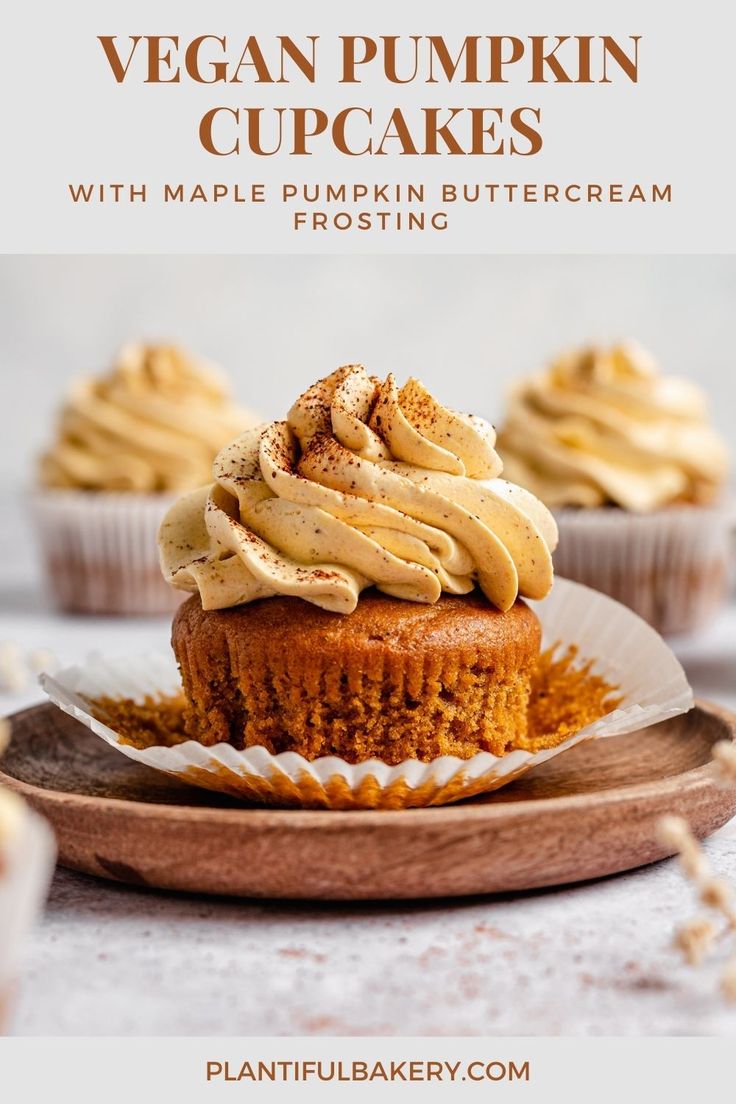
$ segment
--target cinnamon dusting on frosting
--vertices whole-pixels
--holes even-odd
[[[494,448],[495,430],[482,419],[453,412],[434,399],[418,380],[410,379],[400,390],[391,374],[382,383],[357,365],[347,365],[314,384],[294,403],[286,419],[247,431],[220,452],[214,463],[214,483],[179,500],[166,515],[159,536],[162,570],[169,582],[184,590],[199,591],[204,609],[224,608],[272,595],[295,595],[331,611],[349,613],[355,608],[361,590],[373,584],[386,594],[418,602],[436,602],[441,593],[466,594],[478,583],[488,599],[502,610],[509,609],[519,594],[534,598],[545,597],[553,583],[551,553],[557,541],[556,526],[548,510],[526,491],[499,478],[503,466]]]

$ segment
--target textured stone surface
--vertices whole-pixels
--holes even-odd
[[[16,1034],[243,1034],[448,1034],[723,1034],[736,1032],[736,1009],[726,1009],[717,991],[717,962],[694,971],[682,965],[669,944],[674,921],[693,912],[691,894],[673,861],[632,874],[574,888],[498,899],[408,906],[308,906],[208,900],[139,892],[63,871],[57,874],[46,917],[29,947],[22,995],[14,1027]],[[736,828],[732,824],[707,845],[713,864],[736,879]]]

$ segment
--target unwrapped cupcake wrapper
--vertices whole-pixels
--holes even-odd
[[[611,507],[588,509],[564,509],[555,512],[560,534],[559,544],[554,556],[555,570],[562,575],[604,592],[631,608],[662,633],[673,634],[690,631],[703,625],[719,610],[728,592],[734,511],[727,506],[717,507],[682,506],[639,515]]]
[[[226,743],[209,748],[190,740],[175,746],[140,750],[123,743],[119,735],[90,712],[89,698],[131,698],[138,701],[177,693],[182,688],[173,655],[159,654],[116,660],[98,659],[53,676],[41,675],[41,682],[50,699],[128,757],[194,785],[258,802],[311,808],[403,808],[444,804],[504,786],[535,766],[588,739],[635,731],[689,710],[694,700],[681,665],[659,635],[636,615],[610,598],[564,579],[557,579],[551,596],[533,605],[543,626],[543,647],[577,645],[581,661],[593,659],[595,672],[617,687],[624,699],[620,707],[555,747],[531,753],[520,749],[500,757],[484,752],[465,760],[445,755],[427,763],[409,759],[396,766],[374,759],[355,765],[333,756],[310,761],[293,751],[273,755],[261,746],[238,750]]]
[[[26,815],[16,837],[9,842],[0,855],[0,1021],[4,1018],[11,991],[19,973],[22,952],[26,937],[41,908],[47,892],[56,854],[53,834],[44,820],[29,811]]]
[[[35,493],[31,504],[50,590],[58,608],[67,611],[103,614],[143,615],[169,613],[181,602],[182,594],[169,586],[162,577],[158,555],[157,534],[160,523],[173,498],[169,495],[49,490]]]

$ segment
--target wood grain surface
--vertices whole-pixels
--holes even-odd
[[[253,897],[323,899],[410,899],[496,893],[581,881],[630,869],[666,857],[667,851],[656,841],[655,822],[664,812],[685,815],[700,838],[710,834],[736,814],[736,789],[718,787],[709,754],[716,740],[736,738],[736,715],[702,701],[689,714],[633,734],[581,744],[497,792],[448,807],[390,812],[363,811],[345,812],[281,810],[258,807],[182,784],[121,755],[77,722],[47,703],[12,716],[12,739],[0,766],[0,782],[22,794],[55,827],[62,866],[150,888]]]

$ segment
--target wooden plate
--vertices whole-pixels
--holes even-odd
[[[185,785],[124,757],[54,706],[41,705],[14,715],[11,745],[0,766],[0,781],[23,795],[55,827],[62,865],[99,876],[157,888],[254,897],[325,899],[427,898],[511,891],[579,881],[626,870],[663,858],[667,853],[655,839],[656,818],[665,813],[683,814],[701,838],[711,833],[736,814],[736,790],[718,787],[709,754],[716,740],[736,738],[736,715],[703,701],[688,714],[635,734],[581,744],[498,792],[448,807],[394,812],[268,810]]]

